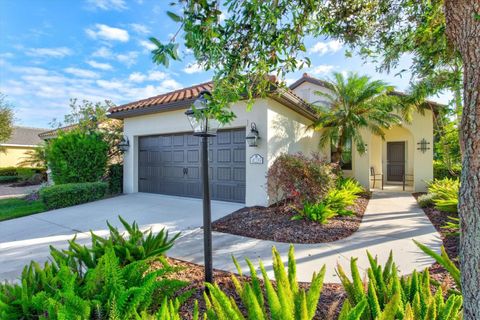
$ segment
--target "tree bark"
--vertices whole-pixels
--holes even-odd
[[[462,163],[462,172],[459,199],[460,231],[461,229],[459,257],[462,275],[461,283],[464,302],[464,320],[480,319],[480,91],[480,19],[474,16],[480,14],[480,0],[445,0],[446,31],[448,39],[461,54],[464,67],[464,106],[460,132],[462,147],[464,151]]]

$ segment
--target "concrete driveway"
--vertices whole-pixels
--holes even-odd
[[[203,231],[199,228],[202,224],[202,200],[195,199],[138,193],[48,212],[23,218],[0,222],[0,280],[15,280],[21,272],[22,267],[31,260],[45,261],[49,253],[48,246],[66,247],[66,242],[77,232],[79,241],[85,243],[89,241],[89,229],[101,235],[107,233],[106,220],[118,226],[117,214],[130,222],[136,220],[142,228],[152,228],[155,232],[166,226],[171,232],[181,231],[182,235],[168,254],[172,257],[196,263],[203,264]],[[350,257],[358,257],[358,266],[363,273],[369,266],[366,250],[378,257],[380,263],[385,263],[391,250],[401,274],[410,274],[414,269],[422,270],[432,264],[433,260],[424,254],[411,240],[415,239],[438,252],[442,242],[440,236],[411,195],[407,193],[387,192],[375,192],[367,207],[362,223],[358,231],[349,237],[330,243],[308,244],[295,244],[298,281],[310,281],[313,272],[319,271],[324,263],[327,267],[325,282],[340,282],[335,273],[336,264],[340,264],[348,271]],[[231,256],[236,256],[244,271],[248,270],[243,257],[248,257],[257,265],[258,258],[263,261],[269,275],[273,277],[271,253],[272,246],[276,246],[286,263],[289,244],[250,238],[217,232],[213,232],[213,256],[214,268],[231,271],[236,271]],[[213,221],[242,207],[242,204],[212,201]]]
[[[187,198],[141,193],[125,195],[67,208],[50,211],[21,218],[0,222],[0,281],[7,280],[15,280],[21,274],[22,268],[32,260],[42,262],[47,260],[50,245],[60,248],[65,248],[69,239],[78,234],[77,239],[83,243],[88,243],[91,230],[98,234],[103,235],[107,233],[107,220],[114,225],[120,227],[118,215],[130,222],[135,220],[143,229],[152,228],[155,232],[165,227],[173,234],[181,231],[183,237],[202,225],[202,203],[200,199]],[[243,204],[216,201],[212,201],[212,219],[215,220],[243,207]]]

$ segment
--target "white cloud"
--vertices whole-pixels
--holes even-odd
[[[88,60],[87,63],[88,64],[92,67],[97,69],[104,70],[112,70],[113,68],[110,64],[106,63],[101,63],[94,60]]]
[[[63,69],[65,72],[81,78],[98,78],[99,76],[99,74],[95,72],[90,70],[77,68],[71,67]]]
[[[0,53],[0,58],[12,58],[14,57],[13,53],[9,52],[2,52],[4,53]]]
[[[334,53],[339,51],[342,47],[342,43],[337,40],[331,40],[327,42],[318,41],[312,48],[309,49],[310,53],[317,53],[320,55],[324,55],[328,53]]]
[[[129,80],[133,82],[140,83],[146,81],[156,81],[163,80],[167,78],[167,74],[161,71],[157,71],[153,70],[148,73],[149,74],[144,74],[139,72],[135,72],[131,74],[130,73]]]
[[[100,48],[96,50],[96,51],[92,53],[92,56],[97,57],[106,58],[110,58],[112,55],[112,53],[110,49],[106,47],[100,47]]]
[[[151,42],[150,41],[142,40],[138,42],[140,43],[139,44],[143,47],[149,51],[151,51],[157,48],[157,46]]]
[[[96,24],[94,28],[90,29],[86,29],[87,35],[94,39],[102,39],[102,40],[126,42],[129,40],[129,35],[127,30],[109,26],[104,24]]]
[[[124,64],[128,67],[129,67],[135,64],[139,54],[135,51],[131,51],[124,54],[119,54],[114,58],[120,62]]]
[[[204,71],[203,67],[196,62],[195,63],[191,63],[186,66],[183,70],[185,73],[190,74],[202,72]]]
[[[332,65],[319,65],[315,67],[309,72],[315,75],[319,75],[329,73],[336,68]]]
[[[54,48],[32,48],[27,50],[26,53],[28,55],[38,57],[45,57],[62,58],[66,56],[72,55],[72,50],[66,47],[58,47]]]
[[[133,31],[134,31],[141,34],[147,34],[151,32],[151,30],[145,25],[137,23],[132,23],[130,25]]]
[[[89,7],[96,8],[104,10],[118,10],[118,11],[127,9],[127,7],[124,0],[87,0],[87,5],[88,3]]]

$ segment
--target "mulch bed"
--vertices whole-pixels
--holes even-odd
[[[437,231],[441,236],[442,242],[449,257],[454,261],[457,266],[459,265],[458,258],[459,236],[449,235],[454,230],[442,228],[449,220],[448,216],[459,218],[457,214],[444,212],[438,210],[433,207],[425,207],[427,208],[422,208],[425,213]],[[446,270],[442,266],[435,262],[429,269],[432,278],[440,282],[445,283],[450,287],[455,288],[455,284],[453,280]],[[416,199],[426,193],[413,193],[413,195]]]
[[[212,223],[212,229],[215,231],[266,240],[288,243],[322,243],[335,241],[349,236],[358,230],[370,196],[368,193],[358,198],[355,204],[350,208],[355,214],[351,216],[336,216],[323,225],[319,223],[306,220],[290,220],[295,214],[293,209],[287,205],[274,205],[267,207],[256,206],[243,208]]]
[[[204,285],[204,271],[203,266],[180,260],[171,258],[167,258],[170,265],[183,268],[182,270],[175,272],[174,277],[176,279],[190,282],[190,284],[182,290],[179,294],[190,290],[194,291],[192,295],[180,308],[180,313],[183,319],[192,319],[195,299],[198,301],[200,316],[205,310],[205,303],[203,297]],[[330,320],[336,319],[346,297],[343,287],[339,284],[324,284],[320,299],[314,319]],[[227,295],[233,297],[239,306],[240,310],[245,311],[240,299],[235,290],[235,288],[231,279],[232,273],[214,269],[214,281]],[[308,290],[310,283],[299,283],[300,287]],[[240,280],[249,280],[248,276],[240,277],[236,275]],[[162,267],[159,263],[158,267]]]

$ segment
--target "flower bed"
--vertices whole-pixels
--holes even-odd
[[[212,227],[214,231],[234,234],[259,239],[290,243],[318,243],[335,241],[349,236],[355,232],[359,227],[369,199],[369,195],[365,194],[358,198],[353,206],[348,208],[355,213],[350,216],[337,216],[330,219],[326,224],[322,224],[308,220],[290,220],[296,215],[295,211],[288,206],[279,206],[275,205],[268,207],[259,207],[261,206],[243,208],[231,214],[213,222]]]

